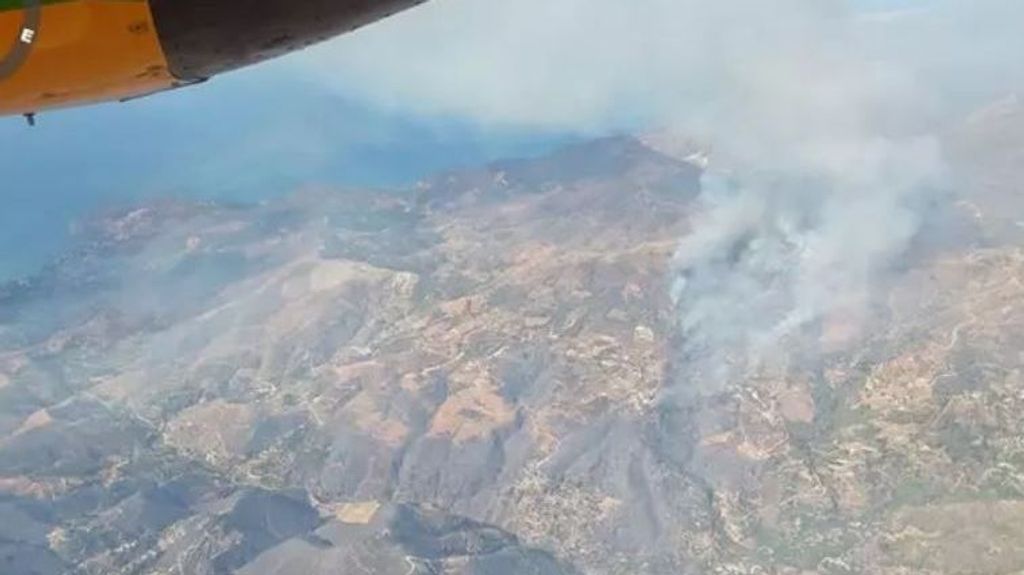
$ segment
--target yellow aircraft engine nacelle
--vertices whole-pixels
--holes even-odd
[[[425,0],[0,0],[0,114],[29,114],[48,109],[105,101],[133,98],[205,80],[216,74],[271,58],[360,27],[417,4]]]

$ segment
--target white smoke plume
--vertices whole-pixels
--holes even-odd
[[[791,336],[816,323],[854,324],[872,300],[877,280],[902,256],[921,224],[922,206],[946,181],[939,135],[965,110],[1021,86],[1024,3],[1013,0],[874,0],[870,11],[854,0],[434,0],[415,11],[312,54],[308,64],[319,75],[386,105],[471,119],[485,125],[517,125],[592,133],[643,126],[665,128],[702,143],[712,156],[692,233],[681,241],[675,263],[678,274],[673,287],[687,352],[702,376],[726,376],[765,362]]]
[[[944,171],[940,144],[930,115],[937,106],[911,69],[893,61],[872,61],[856,50],[860,23],[854,18],[817,18],[815,26],[777,28],[772,24],[754,23],[747,32],[762,48],[755,53],[723,62],[721,81],[732,87],[693,120],[684,116],[676,123],[711,146],[713,159],[704,178],[701,213],[694,217],[694,231],[681,241],[675,261],[678,274],[672,293],[679,310],[689,370],[702,381],[716,383],[787,357],[782,351],[805,327],[835,326],[825,334],[825,344],[839,345],[854,335],[873,298],[875,282],[907,249],[921,223],[921,209],[930,195],[943,188]]]
[[[921,77],[933,99],[983,98],[995,91],[1019,87],[1024,70],[1018,63],[1024,44],[1018,25],[1024,18],[1024,3],[1009,0],[431,0],[419,7],[302,54],[300,64],[325,83],[379,105],[473,120],[485,125],[499,124],[596,132],[683,117],[692,120],[723,99],[736,99],[736,82],[753,89],[750,99],[765,91],[780,94],[792,72],[800,71],[798,87],[808,78],[802,71],[824,73],[835,82],[818,82],[818,111],[849,94],[856,98],[872,88],[903,92],[903,77],[878,77],[863,88],[856,84],[876,66],[898,66]],[[858,63],[859,71],[804,69],[805,61]],[[770,98],[754,108],[767,110],[779,103]]]
[[[920,208],[930,193],[940,189],[942,169],[937,142],[926,137],[866,142],[861,155],[827,158],[827,167],[811,161],[784,169],[718,171],[714,166],[705,174],[701,212],[694,217],[694,231],[681,241],[675,260],[677,274],[671,293],[679,310],[685,348],[691,359],[690,367],[711,384],[786,357],[782,348],[805,327],[833,323],[832,333],[825,333],[825,345],[842,345],[855,334],[872,301],[875,282],[904,254],[921,223]]]

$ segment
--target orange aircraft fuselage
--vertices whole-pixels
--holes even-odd
[[[48,109],[138,97],[204,80],[221,72],[258,62],[352,30],[424,1],[415,0],[0,0],[0,115],[29,114]]]

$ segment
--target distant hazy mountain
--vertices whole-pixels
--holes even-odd
[[[992,233],[985,214],[1024,219],[1024,207],[1013,193],[986,189],[984,205],[969,191],[937,209],[947,233],[925,227],[916,249],[869,318],[833,318],[817,332],[818,354],[794,347],[788,369],[704,392],[698,382],[681,381],[677,317],[669,296],[671,256],[691,223],[704,157],[692,150],[673,158],[628,137],[586,143],[545,157],[438,176],[411,191],[313,190],[257,206],[161,203],[110,214],[81,225],[78,249],[36,277],[0,289],[0,573],[350,574],[773,573],[1008,573],[1024,570],[1024,253],[1014,237]]]

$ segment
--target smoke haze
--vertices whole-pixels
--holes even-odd
[[[524,125],[589,133],[654,127],[696,142],[710,154],[699,213],[694,216],[692,233],[680,241],[671,291],[678,306],[685,350],[695,371],[710,382],[762,365],[783,342],[806,327],[833,321],[846,324],[831,344],[842,345],[870,306],[878,280],[902,257],[922,224],[924,206],[948,185],[940,135],[969,109],[1017,88],[1021,77],[1017,57],[1024,47],[1014,26],[1024,18],[1024,4],[1009,1],[878,3],[870,10],[849,3],[814,0],[684,0],[586,0],[491,2],[436,0],[424,6],[419,17],[401,18],[314,54],[309,65],[326,80],[389,96],[385,104],[471,118],[485,125]]]

